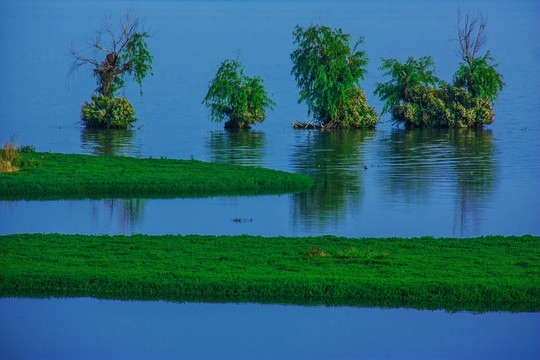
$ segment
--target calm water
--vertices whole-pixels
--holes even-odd
[[[0,312],[3,320],[0,324],[0,346],[5,358],[24,357],[28,358],[103,359],[165,358],[188,359],[406,359],[536,359],[538,354],[538,319],[527,314],[490,313],[486,314],[457,313],[450,316],[441,312],[415,310],[335,308],[248,304],[188,304],[105,301],[78,298],[63,300],[26,300],[0,299]]]
[[[497,102],[495,123],[483,130],[439,130],[407,131],[393,126],[386,115],[377,130],[320,132],[292,130],[291,123],[308,119],[305,104],[297,104],[298,92],[290,72],[291,32],[296,24],[322,23],[343,29],[354,37],[365,36],[369,71],[362,84],[370,102],[379,112],[383,105],[372,94],[377,82],[383,82],[379,58],[432,55],[440,77],[449,80],[458,65],[455,23],[458,1],[370,1],[333,2],[275,1],[104,1],[0,1],[0,141],[15,136],[19,144],[32,144],[42,151],[201,159],[262,166],[310,174],[317,184],[306,193],[256,197],[218,197],[198,199],[110,199],[94,201],[0,202],[0,234],[27,232],[96,233],[180,233],[288,235],[403,236],[475,236],[489,234],[540,234],[540,4],[535,1],[471,1],[461,5],[462,12],[481,10],[488,20],[488,48],[500,64],[499,69],[507,85]],[[174,351],[167,323],[160,327],[160,311],[193,313],[231,312],[240,318],[251,316],[265,317],[276,311],[284,319],[290,316],[326,319],[335,325],[307,323],[294,339],[299,346],[289,343],[291,337],[271,337],[263,325],[253,332],[274,346],[258,347],[267,354],[304,354],[303,348],[322,346],[338,327],[345,342],[328,341],[329,347],[344,349],[318,353],[340,357],[402,357],[400,351],[410,350],[411,357],[454,357],[473,352],[451,330],[452,325],[469,330],[473,343],[505,347],[506,351],[494,352],[507,359],[524,344],[498,341],[498,336],[522,335],[529,355],[539,357],[540,348],[526,336],[540,336],[539,314],[505,314],[471,315],[397,310],[282,307],[237,305],[189,305],[142,303],[86,301],[1,300],[2,317],[2,342],[14,326],[33,328],[49,316],[58,319],[58,328],[71,329],[66,324],[81,323],[80,332],[68,330],[53,343],[49,354],[58,355],[70,335],[87,339],[70,350],[75,353],[102,341],[83,314],[104,311],[102,307],[120,308],[128,319],[137,315],[152,319],[154,326],[121,338],[121,331],[133,331],[133,323],[101,317],[99,326],[118,335],[119,341],[135,341],[139,336],[150,338],[147,350],[160,347]],[[143,16],[153,35],[148,44],[154,57],[154,75],[144,83],[144,99],[141,103],[136,84],[129,83],[125,94],[135,105],[140,129],[121,131],[87,131],[79,125],[80,107],[96,86],[88,67],[66,78],[71,63],[67,44],[84,49],[100,27],[104,12],[115,16],[130,6]],[[265,122],[248,131],[228,132],[208,119],[208,112],[201,102],[220,61],[240,57],[248,74],[263,76],[278,105]],[[384,329],[370,334],[379,339],[367,346],[369,353],[359,351],[364,327],[341,318],[391,318]],[[390,345],[414,323],[432,324],[417,332],[419,339],[436,327],[439,335],[406,347]],[[202,324],[190,316],[186,324],[228,335],[232,327],[223,321],[203,319]],[[45,331],[35,330],[32,337],[18,339],[39,348]],[[473,358],[493,358],[485,346],[478,346]],[[234,331],[241,332],[256,325],[239,322]],[[15,308],[28,318],[23,322],[10,315]],[[126,348],[120,345],[100,351],[112,354]],[[54,312],[57,307],[74,307],[72,312]],[[250,357],[239,350],[230,357]],[[238,224],[233,218],[254,219]],[[291,325],[283,320],[280,331]],[[507,326],[506,318],[518,325]]]

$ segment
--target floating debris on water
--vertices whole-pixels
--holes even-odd
[[[251,218],[247,219],[249,218],[236,218],[232,219],[233,222],[240,223],[252,223],[254,220]]]

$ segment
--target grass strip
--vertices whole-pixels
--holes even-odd
[[[540,311],[540,236],[490,236],[471,238],[348,238],[331,236],[309,237],[287,237],[179,235],[116,235],[13,234],[0,236],[0,296],[63,297],[87,296],[118,299],[156,299],[180,301],[282,303],[396,307],[481,311]]]
[[[151,197],[155,198],[226,195],[246,195],[273,194],[302,191],[310,187],[313,183],[312,179],[305,175],[257,167],[220,163],[211,163],[194,160],[187,160],[140,158],[117,156],[100,156],[73,154],[31,152],[22,154],[22,162],[28,166],[19,171],[0,174],[0,200],[31,200],[87,198]]]

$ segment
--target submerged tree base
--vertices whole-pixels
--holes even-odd
[[[230,130],[239,129],[250,129],[252,123],[248,122],[250,121],[246,119],[238,119],[234,118],[236,119],[229,119],[229,120],[225,122],[224,127],[226,129],[232,129]]]
[[[370,306],[479,311],[540,311],[540,306],[540,237],[528,235],[518,236],[491,236],[472,238],[347,238],[331,236],[309,237],[286,237],[181,235],[116,235],[12,234],[0,236],[0,296],[65,297],[87,296],[116,299],[160,299],[176,301],[247,302]]]
[[[312,128],[329,129],[351,129],[349,128],[365,129],[374,128],[378,122],[377,114],[373,106],[368,105],[364,91],[359,87],[355,87],[348,92],[349,94],[344,101],[339,102],[336,106],[335,113],[331,114],[320,111],[315,114],[315,119],[310,122],[294,122],[293,127],[297,129],[308,129]]]
[[[124,97],[116,97],[110,98],[101,94],[97,95],[93,94],[91,103],[85,103],[82,107],[81,114],[81,118],[86,127],[91,128],[125,129],[133,125],[131,124],[136,121],[135,112],[131,103]]]

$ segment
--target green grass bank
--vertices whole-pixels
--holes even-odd
[[[0,296],[61,297],[87,296],[118,299],[159,299],[176,301],[245,302],[370,306],[479,311],[540,311],[540,237],[528,235],[518,236],[489,236],[473,238],[347,238],[331,236],[309,237],[288,237],[173,235],[151,236],[147,235],[115,236],[48,234],[14,234],[0,236]]]
[[[25,167],[20,171],[0,173],[0,200],[31,200],[54,199],[130,197],[153,198],[226,195],[247,195],[270,194],[304,191],[314,183],[307,175],[291,173],[258,167],[188,160],[137,158],[117,156],[99,156],[72,154],[30,152],[20,154]]]

